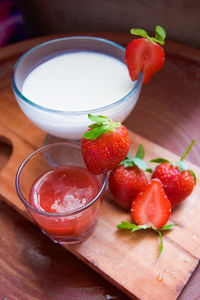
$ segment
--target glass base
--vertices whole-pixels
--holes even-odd
[[[91,235],[94,230],[94,229],[96,225],[96,221],[91,228],[86,232],[80,236],[69,237],[63,236],[53,236],[48,233],[41,228],[40,228],[43,233],[47,236],[55,243],[57,243],[63,245],[77,244],[82,242]]]

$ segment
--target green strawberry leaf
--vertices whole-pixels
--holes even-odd
[[[151,168],[147,168],[145,171],[149,173],[153,173],[153,170]]]
[[[132,160],[130,158],[130,152],[129,150],[128,154],[124,159],[119,165],[124,165],[126,169],[127,166],[128,167],[132,167],[133,165]]]
[[[157,25],[155,29],[155,38],[150,37],[146,31],[142,29],[134,28],[133,27],[130,31],[131,34],[143,37],[143,38],[147,38],[151,43],[156,42],[162,45],[164,45],[164,41],[166,37],[166,33],[164,28],[158,25]]]
[[[158,158],[150,160],[150,162],[159,163],[170,163],[170,161],[166,159],[162,158]]]
[[[187,165],[182,161],[180,159],[177,164],[179,172],[180,171],[181,172],[188,169]]]
[[[132,28],[130,31],[131,34],[139,36],[144,37],[144,38],[148,36],[147,32],[145,30],[136,28]]]
[[[142,159],[143,161],[145,154],[145,152],[144,148],[142,144],[141,143],[138,147],[137,154],[136,152],[136,157]]]
[[[156,42],[162,44],[160,45],[164,45],[164,41],[166,36],[166,33],[164,28],[160,26],[156,26],[155,33],[155,39],[154,39]]]
[[[85,132],[83,135],[84,138],[90,140],[94,140],[98,138],[99,136],[103,134],[107,131],[114,131],[117,127],[121,126],[121,123],[119,122],[115,122],[104,116],[100,115],[96,115],[88,114],[88,118],[96,123],[89,125],[89,127],[91,130]]]
[[[104,134],[107,130],[104,126],[99,126],[97,127],[85,132],[83,135],[84,138],[89,140],[93,140],[97,139],[100,135]]]
[[[135,165],[140,169],[142,170],[146,170],[147,168],[147,166],[145,162],[141,159],[137,157],[134,157],[132,160]]]
[[[189,170],[187,171],[190,172],[190,173],[193,177],[195,182],[195,186],[197,181],[195,173],[191,170]]]
[[[129,151],[125,159],[128,158],[126,159],[130,159],[130,151]]]
[[[130,151],[127,156],[120,164],[125,166],[125,168],[130,167],[134,167],[134,165],[138,167],[139,169],[152,173],[152,170],[147,168],[146,164],[143,159],[145,155],[145,151],[143,146],[141,143],[138,147],[137,152],[135,157],[131,159],[130,156]]]
[[[92,129],[93,128],[95,128],[101,126],[97,123],[94,123],[88,126],[88,127]]]
[[[121,163],[122,165],[124,161],[126,161],[130,160],[130,150],[127,155]]]
[[[88,118],[92,121],[97,123],[101,125],[103,123],[107,123],[111,120],[109,118],[101,115],[96,115],[88,114]]]
[[[129,160],[125,161],[119,164],[122,165],[123,164],[125,168],[132,167],[134,166],[134,164],[132,160]]]

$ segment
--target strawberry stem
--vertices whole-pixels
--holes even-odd
[[[162,252],[163,248],[163,238],[161,233],[158,229],[157,233],[158,232],[160,239],[160,245],[158,257],[159,258]]]
[[[180,161],[184,161],[183,160],[187,155],[189,153],[195,142],[195,139],[193,139],[189,146],[183,155],[180,159]]]

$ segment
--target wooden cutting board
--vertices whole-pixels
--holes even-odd
[[[193,194],[172,213],[170,222],[178,223],[177,228],[164,234],[164,249],[161,257],[157,259],[159,247],[159,238],[154,232],[137,232],[133,234],[116,230],[116,225],[123,220],[130,220],[129,215],[110,202],[111,194],[107,191],[94,233],[82,244],[65,247],[132,298],[137,297],[145,300],[176,299],[194,271],[200,259],[200,237],[198,228],[200,221],[200,193],[199,182],[200,176],[198,167],[191,165],[197,176],[197,185]],[[21,111],[16,102],[11,90],[9,79],[13,65],[17,58],[25,51],[49,37],[20,43],[14,48],[8,48],[0,52],[0,62],[4,67],[0,69],[0,142],[10,144],[12,148],[12,153],[8,162],[0,173],[0,194],[6,202],[26,217],[30,218],[23,205],[18,198],[15,189],[15,177],[17,169],[25,157],[37,148],[42,145],[46,134],[30,122]],[[140,136],[130,132],[132,143],[131,148],[133,153],[138,145],[142,143],[146,150],[146,161],[153,157],[162,156],[175,161],[178,157],[160,146]],[[117,39],[106,35],[104,36],[120,43],[125,44],[124,36]]]

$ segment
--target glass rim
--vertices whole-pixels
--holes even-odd
[[[45,107],[37,104],[25,97],[18,88],[15,82],[15,73],[17,69],[20,64],[26,57],[39,48],[40,48],[49,44],[59,42],[65,40],[79,39],[84,40],[94,40],[104,42],[104,43],[112,45],[124,51],[125,53],[125,47],[122,46],[112,41],[102,38],[87,36],[75,36],[71,37],[65,37],[51,40],[38,45],[37,45],[26,52],[19,58],[14,67],[14,70],[11,77],[11,84],[15,93],[26,103],[40,110],[51,113],[56,113],[70,115],[80,115],[98,113],[116,106],[124,102],[133,94],[139,89],[142,84],[143,75],[141,71],[139,74],[135,85],[130,92],[123,97],[113,103],[99,108],[88,110],[80,111],[76,111],[58,110]]]
[[[19,183],[20,177],[21,172],[26,163],[34,156],[41,152],[43,152],[46,150],[51,149],[58,146],[65,146],[70,145],[75,147],[76,148],[80,149],[80,147],[77,143],[69,142],[57,142],[59,143],[54,143],[46,145],[43,146],[39,148],[26,157],[20,165],[16,174],[15,183],[17,193],[19,197],[24,204],[26,206],[27,206],[33,211],[38,214],[48,217],[64,217],[71,216],[77,213],[79,213],[85,210],[98,200],[98,199],[101,195],[105,189],[108,177],[108,173],[105,169],[103,174],[98,174],[103,176],[103,182],[100,187],[99,190],[98,194],[89,202],[85,205],[77,209],[73,210],[69,212],[61,213],[53,213],[42,211],[36,208],[29,203],[24,197],[21,191]],[[98,175],[92,174],[96,176]]]

